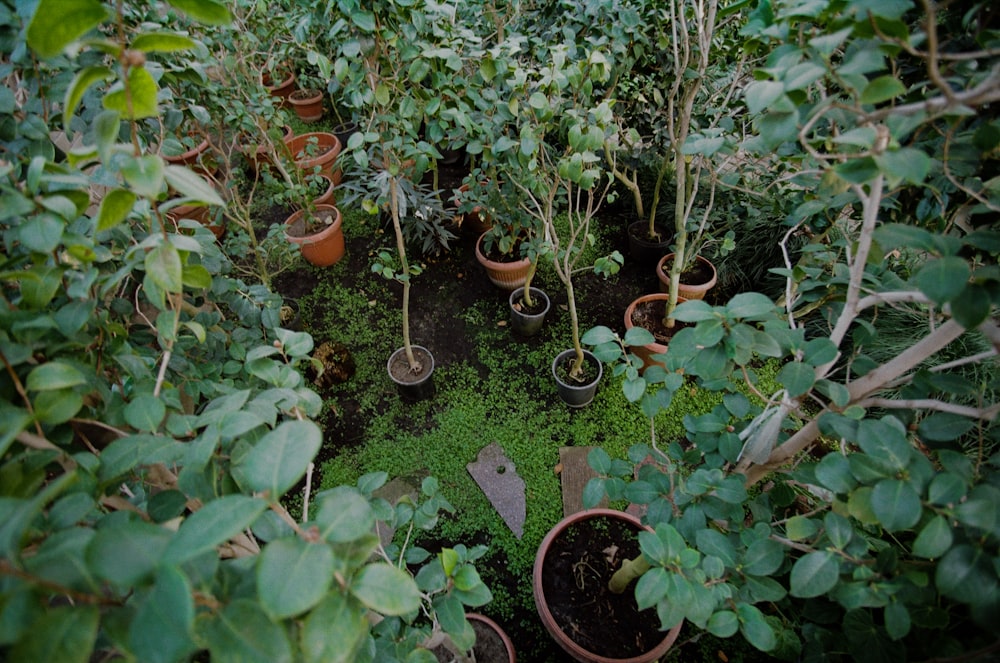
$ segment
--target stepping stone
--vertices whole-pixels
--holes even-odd
[[[598,476],[587,463],[587,456],[594,447],[590,446],[574,447],[560,447],[560,458],[563,505],[563,515],[567,516],[584,510],[582,499],[583,490],[590,479]],[[608,503],[606,496],[597,506],[606,507]]]
[[[526,513],[525,482],[516,472],[514,463],[505,455],[502,449],[495,441],[480,450],[476,461],[467,465],[468,471],[508,526],[519,540],[522,536]]]

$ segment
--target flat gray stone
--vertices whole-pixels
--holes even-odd
[[[590,479],[598,476],[587,463],[587,456],[593,448],[592,446],[560,447],[560,475],[561,479],[564,517],[584,510],[582,499],[583,490]],[[605,497],[597,506],[607,507],[607,500]]]
[[[419,495],[419,488],[410,481],[402,478],[394,478],[375,491],[374,496],[384,499],[394,506],[403,496],[408,496],[415,502]],[[383,546],[387,546],[392,540],[395,530],[382,522],[376,522],[376,531]]]
[[[518,539],[522,538],[526,512],[525,482],[516,472],[514,463],[505,455],[502,449],[495,441],[480,450],[476,461],[468,464],[467,468],[470,474],[483,491],[491,503]]]

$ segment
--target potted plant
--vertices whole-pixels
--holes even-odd
[[[325,87],[313,76],[300,73],[296,78],[299,87],[288,94],[287,100],[297,116],[303,123],[310,124],[320,121],[324,115],[324,107]]]
[[[763,78],[747,87],[745,98],[756,134],[743,145],[749,158],[764,158],[775,174],[775,186],[795,201],[784,243],[786,295],[779,305],[760,293],[740,293],[718,307],[694,300],[679,304],[674,317],[691,326],[677,332],[662,358],[664,368],[640,374],[626,350],[649,339],[641,330],[626,341],[606,328],[593,328],[584,338],[625,376],[624,393],[652,418],[683,388],[725,392],[717,408],[686,420],[684,440],[652,440],[631,449],[624,464],[597,449],[589,461],[600,477],[587,487],[585,503],[631,496],[655,534],[639,536],[641,550],[614,584],[659,613],[664,629],[685,621],[722,639],[739,634],[755,648],[782,659],[827,655],[834,647],[850,660],[944,656],[946,649],[961,658],[979,658],[996,647],[990,615],[997,603],[996,542],[994,517],[975,513],[995,497],[989,472],[977,465],[984,433],[1000,410],[994,395],[963,402],[958,390],[945,384],[972,385],[974,368],[996,356],[996,348],[970,353],[956,341],[996,337],[997,271],[981,266],[998,252],[987,207],[999,202],[979,178],[993,158],[973,148],[958,177],[947,155],[968,147],[982,119],[963,110],[990,103],[1000,89],[1000,78],[964,78],[955,62],[991,56],[916,50],[911,40],[934,39],[949,19],[933,10],[919,17],[920,35],[904,8],[877,19],[902,30],[898,39],[881,30],[871,33],[869,17],[841,15],[828,6],[804,22],[791,11],[755,17],[745,35],[766,52]],[[883,319],[903,309],[921,329],[878,358],[869,352],[894,331]],[[893,213],[897,206],[912,210],[941,186],[961,199],[927,217]],[[788,251],[789,237],[803,228],[811,240],[797,256]],[[946,627],[919,619],[929,608],[957,619]],[[806,44],[777,37],[792,29],[812,35]],[[830,59],[827,47],[834,42],[850,59]],[[860,57],[870,63],[863,75],[850,72]],[[910,85],[896,77],[901,65],[909,71]],[[927,95],[908,96],[925,81]],[[821,102],[802,103],[822,88]],[[794,51],[795,66],[779,65]],[[757,372],[774,369],[773,382]],[[947,500],[936,491],[950,484]],[[712,588],[728,586],[725,599]],[[826,142],[834,126],[840,139]],[[809,609],[823,604],[822,617]]]

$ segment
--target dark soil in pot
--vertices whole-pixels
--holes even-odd
[[[645,302],[636,306],[632,316],[632,321],[634,326],[645,328],[652,333],[658,343],[668,344],[671,338],[680,330],[688,326],[689,324],[676,320],[673,328],[666,327],[663,323],[667,302],[665,299]]]
[[[476,635],[476,640],[472,650],[475,657],[475,663],[506,663],[509,659],[504,641],[496,631],[481,621],[470,619],[470,623]],[[437,647],[433,652],[439,663],[449,663],[454,660],[453,655],[444,647]]]
[[[582,366],[580,375],[573,378],[569,377],[575,360],[575,354],[571,354],[563,361],[556,366],[556,374],[560,380],[567,384],[575,386],[580,386],[589,384],[598,378],[599,372],[597,368],[585,357]]]
[[[662,641],[664,636],[655,610],[638,611],[632,585],[621,595],[611,593],[606,586],[623,559],[631,559],[639,554],[636,532],[628,523],[608,518],[600,518],[571,524],[565,532],[554,540],[544,563],[542,585],[549,608],[563,631],[582,647],[591,652],[612,658],[629,658],[650,651]]]
[[[312,214],[303,215],[299,220],[287,226],[286,230],[287,234],[293,237],[306,237],[320,232],[333,223],[336,216],[335,212],[331,210],[320,210]]]
[[[691,285],[699,285],[707,283],[713,278],[713,271],[711,267],[700,261],[695,261],[693,265],[681,273],[680,280],[681,283]],[[670,276],[671,263],[666,263],[662,270],[666,278],[669,280]]]

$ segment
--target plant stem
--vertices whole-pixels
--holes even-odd
[[[399,196],[397,176],[393,176],[390,180],[390,214],[392,219],[396,243],[397,252],[399,256],[401,273],[405,276],[402,280],[402,330],[404,350],[411,372],[418,374],[421,370],[421,365],[414,356],[410,339],[409,328],[410,273],[406,253],[405,242],[401,226],[401,221],[399,215]]]

